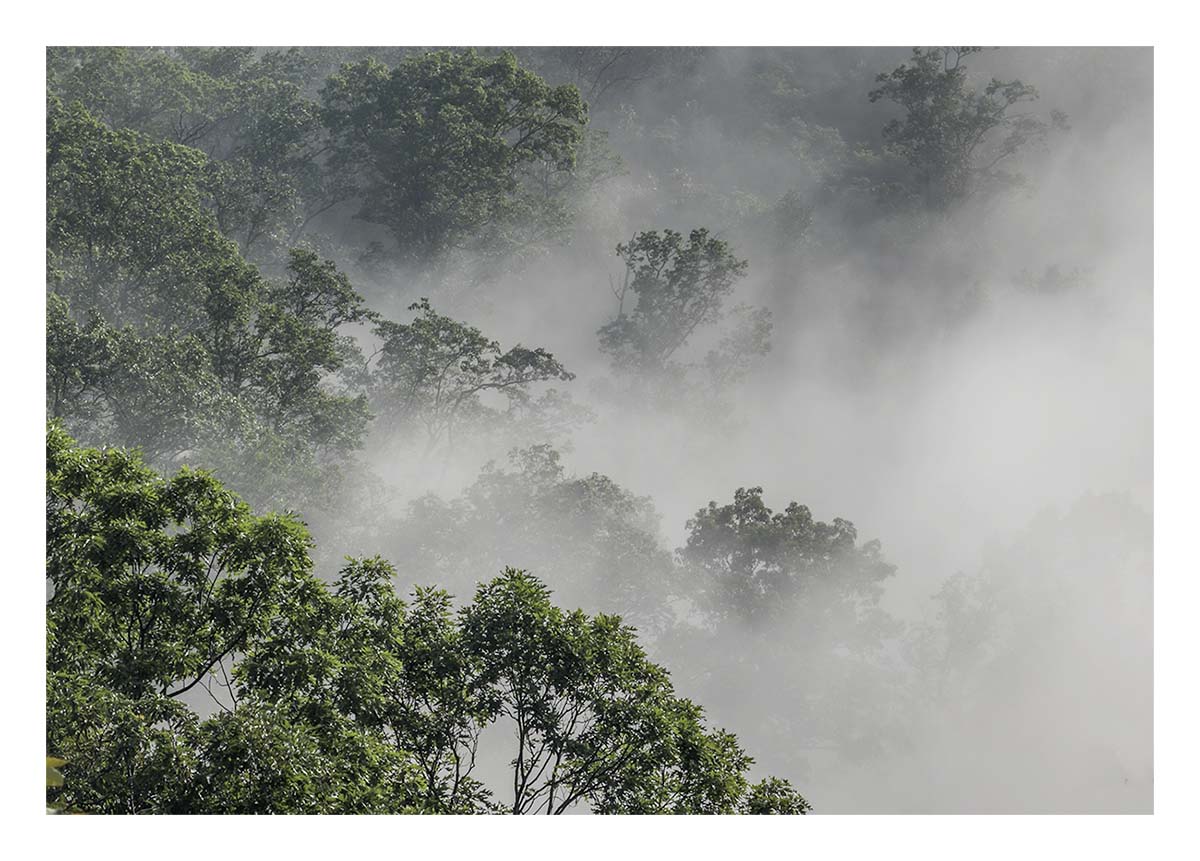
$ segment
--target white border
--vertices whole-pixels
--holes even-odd
[[[1196,844],[1185,824],[1192,808],[1196,753],[1195,663],[1196,561],[1192,502],[1197,482],[1196,367],[1197,279],[1191,259],[1196,225],[1194,71],[1187,22],[1166,3],[920,3],[789,4],[754,2],[721,5],[614,2],[583,4],[538,2],[437,5],[338,3],[334,4],[201,2],[192,4],[59,2],[6,10],[10,45],[2,51],[7,91],[3,144],[9,193],[3,210],[8,301],[0,342],[7,371],[3,513],[8,596],[3,627],[8,663],[4,735],[11,757],[2,789],[9,821],[25,820],[8,842],[41,853],[159,855],[184,858],[258,854],[316,857],[348,852],[409,856],[486,853],[488,857],[656,855],[740,856],[757,851],[796,855],[825,851],[854,857],[894,853],[982,858],[1043,857],[1174,857],[1174,846]],[[131,826],[123,819],[42,817],[40,797],[27,775],[40,776],[43,695],[42,529],[44,194],[44,47],[49,44],[373,44],[902,44],[931,43],[1155,45],[1155,254],[1156,782],[1154,817],[813,817],[802,820],[606,819],[579,817],[540,823],[514,819],[294,818],[253,822],[231,816],[191,837],[188,824],[164,817]]]

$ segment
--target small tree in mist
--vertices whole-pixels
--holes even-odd
[[[674,618],[669,602],[677,585],[670,553],[660,545],[658,516],[650,499],[636,495],[602,474],[574,476],[565,471],[558,452],[546,444],[510,451],[508,468],[490,463],[458,498],[445,500],[430,493],[411,502],[401,519],[384,522],[379,529],[377,541],[403,572],[418,572],[460,592],[472,588],[478,571],[500,570],[508,560],[519,559],[525,567],[553,588],[559,599],[590,610],[617,613],[644,632],[659,636]]]
[[[869,93],[870,101],[893,101],[905,111],[904,117],[888,121],[882,132],[886,147],[906,160],[913,170],[914,189],[929,207],[943,211],[987,189],[1010,186],[1020,181],[1020,175],[1004,170],[1004,164],[1029,144],[1043,140],[1053,125],[1065,126],[1066,115],[1053,110],[1050,123],[1017,107],[1038,99],[1037,89],[1018,80],[1002,81],[993,78],[980,93],[970,88],[963,59],[982,50],[971,46],[927,49],[914,48],[910,61],[875,79],[881,85]]]
[[[730,504],[711,502],[687,522],[688,540],[677,552],[685,584],[681,591],[692,598],[699,611],[695,626],[680,625],[661,648],[685,672],[705,697],[725,701],[727,710],[745,727],[757,727],[756,736],[800,756],[806,748],[821,747],[859,756],[878,749],[891,730],[888,716],[878,706],[879,691],[889,689],[897,677],[882,654],[886,639],[899,635],[901,628],[879,605],[884,582],[896,570],[881,557],[878,541],[858,544],[856,528],[847,520],[817,521],[807,507],[792,502],[782,511],[772,511],[763,501],[761,488],[738,488]],[[690,669],[697,653],[707,654],[702,674]],[[768,713],[782,709],[791,716],[786,724],[771,720]]]
[[[423,428],[429,451],[444,439],[452,445],[455,430],[463,425],[498,418],[503,414],[483,403],[480,396],[488,392],[500,393],[508,400],[510,413],[529,407],[533,399],[529,390],[533,384],[552,380],[569,381],[575,377],[545,349],[516,345],[506,351],[476,328],[437,313],[426,298],[409,307],[417,314],[410,324],[380,321],[374,332],[382,342],[374,357],[378,360],[370,378],[376,406],[384,419],[409,427]]]
[[[681,560],[700,578],[699,590],[708,613],[716,620],[737,618],[754,625],[784,616],[800,602],[808,600],[827,604],[832,600],[845,604],[845,612],[855,613],[861,600],[873,604],[881,596],[883,582],[895,569],[881,560],[877,540],[858,546],[854,524],[836,517],[831,524],[815,520],[807,507],[791,501],[783,512],[774,512],[763,503],[761,487],[737,489],[732,504],[719,505],[712,501],[687,522],[688,542],[680,551]]]
[[[609,355],[617,369],[652,375],[661,372],[697,329],[721,321],[724,303],[748,268],[748,261],[737,259],[726,242],[710,236],[706,229],[695,229],[686,237],[673,230],[638,232],[628,244],[617,245],[616,252],[626,265],[622,283],[612,289],[618,303],[616,318],[598,331],[601,350]],[[765,343],[758,337],[749,345],[752,350],[765,352]]]

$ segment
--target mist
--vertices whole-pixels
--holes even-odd
[[[1153,804],[1152,679],[1152,51],[1137,49],[986,49],[966,61],[972,86],[1017,78],[1039,90],[1022,112],[1064,112],[1068,122],[1011,159],[1023,180],[942,211],[884,204],[863,179],[893,171],[880,132],[901,110],[867,98],[876,78],[909,59],[909,48],[636,49],[612,82],[554,49],[516,49],[517,59],[553,84],[576,83],[589,103],[588,132],[597,135],[599,178],[573,196],[571,227],[557,240],[500,259],[461,249],[431,268],[362,252],[387,235],[335,208],[313,221],[311,243],[336,263],[374,310],[401,321],[419,298],[503,344],[546,348],[575,378],[536,385],[570,399],[506,424],[485,419],[448,440],[415,438],[377,415],[335,503],[301,511],[316,538],[318,571],[331,580],[344,555],[381,553],[398,567],[397,588],[439,584],[462,600],[507,565],[541,576],[563,606],[618,614],[636,626],[647,650],[716,725],[735,731],[756,763],[754,775],[783,774],[801,787],[817,813],[1152,812]],[[851,520],[859,547],[874,539],[890,573],[854,597],[788,605],[764,623],[710,623],[686,549],[698,511],[756,486],[772,512],[799,502],[819,521]],[[699,327],[672,359],[680,367],[630,382],[602,350],[596,333],[615,318],[624,263],[614,249],[641,231],[708,229],[749,265],[723,305],[770,311],[770,347],[726,380],[705,376],[705,358],[734,330],[736,314]],[[360,49],[391,64],[418,49]],[[362,327],[351,332],[367,354],[381,343]],[[503,762],[484,768],[502,785]]]
[[[973,680],[972,703],[923,704],[897,750],[856,764],[818,753],[804,762],[822,812],[1146,812],[1153,806],[1150,690],[1150,533],[1113,534],[1111,521],[1086,511],[1090,494],[1117,494],[1126,516],[1140,521],[1152,511],[1151,149],[1148,52],[1024,51],[1003,58],[1070,116],[1073,130],[1040,155],[1025,192],[948,222],[915,228],[904,246],[879,249],[869,227],[846,255],[815,248],[801,275],[790,273],[788,261],[755,255],[738,299],[762,304],[776,312],[771,354],[734,395],[729,422],[697,424],[685,407],[619,413],[585,397],[598,419],[575,431],[563,462],[574,473],[598,472],[655,501],[665,549],[682,545],[686,520],[708,500],[726,500],[735,488],[759,483],[773,508],[798,499],[823,518],[849,517],[864,537],[879,538],[897,573],[887,583],[883,605],[911,627],[934,617],[933,596],[948,576],[982,569],[990,546],[1019,541],[1046,510],[1074,511],[1071,535],[1040,534],[1022,549],[1038,572],[1036,588],[1021,592],[1031,574],[1019,568],[988,572],[1016,592],[1005,612],[1034,620],[1027,664]],[[574,392],[605,370],[589,336],[612,312],[604,254],[635,227],[629,222],[590,247],[532,268],[462,310],[511,341],[539,338],[581,373]],[[808,178],[778,169],[786,160],[747,159],[738,144],[701,137],[687,169],[727,188],[802,187]],[[702,700],[718,722],[739,728],[760,761],[791,763],[795,752],[760,743],[734,715],[776,712],[778,685],[807,685],[811,666],[783,666],[753,685],[753,708],[711,686]],[[1087,272],[1074,289],[1042,290],[1019,283],[1022,272],[1041,275],[1050,267]],[[1144,95],[1132,105],[1113,106],[1096,69]],[[619,183],[597,205],[605,213],[629,207]],[[708,75],[738,74],[739,63],[720,50]],[[1074,597],[1045,616],[1048,592],[1061,587]],[[674,116],[660,93],[645,122]],[[885,712],[896,703],[887,689],[869,707]],[[971,305],[955,318],[937,319],[955,301]],[[703,665],[704,655],[684,655],[671,666]],[[1025,71],[1030,60],[1059,74]]]

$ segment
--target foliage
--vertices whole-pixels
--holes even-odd
[[[836,517],[831,524],[815,520],[808,508],[792,501],[783,512],[773,512],[762,500],[762,487],[736,489],[732,504],[720,505],[712,501],[687,522],[688,539],[679,556],[702,584],[699,590],[706,611],[717,621],[736,619],[755,625],[799,610],[806,615],[831,614],[854,619],[863,606],[873,605],[881,595],[881,582],[895,571],[880,558],[880,545],[876,540],[857,546],[857,532],[851,522]],[[798,607],[802,599],[808,607]]]
[[[485,405],[479,396],[488,392],[502,394],[508,401],[508,413],[531,406],[530,386],[553,379],[568,381],[575,378],[547,350],[517,345],[505,351],[476,328],[437,313],[426,298],[408,307],[418,314],[410,324],[380,321],[374,330],[381,343],[372,382],[375,404],[381,415],[403,427],[419,426],[424,431],[429,450],[444,439],[451,445],[456,427],[499,417],[498,411]]]
[[[748,262],[736,259],[726,242],[709,236],[707,229],[696,229],[684,240],[682,234],[671,230],[642,232],[634,236],[630,243],[617,245],[617,253],[626,264],[626,272],[621,287],[612,289],[618,300],[617,317],[598,331],[601,350],[609,355],[617,369],[649,374],[662,371],[673,356],[699,327],[718,322],[722,316],[722,306],[737,281],[744,276]],[[626,298],[635,300],[633,309],[625,309]]]
[[[463,644],[479,658],[481,692],[496,714],[511,721],[517,734],[517,754],[513,762],[513,813],[562,813],[580,801],[600,813],[658,813],[735,812],[746,790],[745,771],[751,764],[731,734],[703,730],[701,709],[675,697],[665,671],[648,661],[629,628],[617,617],[601,615],[591,618],[578,611],[567,614],[550,604],[548,589],[524,572],[508,569],[501,577],[480,587],[473,603],[462,611]]]
[[[676,585],[670,554],[659,545],[657,516],[650,499],[636,496],[605,475],[567,476],[557,451],[545,444],[512,451],[508,470],[490,463],[459,498],[447,501],[429,494],[410,503],[403,518],[383,523],[378,539],[403,571],[421,572],[455,589],[470,589],[475,572],[501,569],[507,560],[519,560],[571,605],[617,613],[645,633],[660,634],[674,619],[669,603]]]
[[[52,290],[48,302],[47,410],[87,439],[142,446],[154,464],[195,457],[261,500],[280,504],[287,495],[304,502],[332,490],[330,469],[360,446],[369,416],[364,387],[345,375],[362,361],[344,328],[375,319],[343,274],[309,248],[290,249],[286,272],[278,279],[265,279],[222,234],[202,202],[204,155],[171,143],[154,143],[133,131],[111,131],[77,105],[67,108],[51,99],[48,138],[48,275]]]
[[[852,759],[876,754],[897,736],[893,713],[877,705],[881,692],[894,690],[901,679],[888,655],[887,645],[902,633],[902,627],[879,606],[883,583],[895,570],[881,558],[879,542],[858,543],[855,527],[846,520],[816,521],[806,507],[793,502],[777,513],[763,502],[761,487],[737,489],[731,504],[710,503],[689,521],[687,543],[676,553],[699,613],[694,625],[675,628],[661,646],[666,657],[702,654],[710,656],[699,668],[684,665],[688,684],[702,696],[715,697],[720,690],[727,704],[722,719],[736,722],[756,743],[789,753],[788,768],[803,768],[807,750],[827,748]]]
[[[97,310],[114,325],[141,324],[161,329],[169,325],[212,341],[215,324],[209,318],[218,311],[223,322],[245,316],[255,290],[259,274],[239,256],[236,244],[222,236],[201,202],[205,157],[201,152],[168,142],[157,143],[133,131],[108,129],[76,103],[66,107],[53,97],[48,106],[47,151],[47,235],[49,276],[56,292],[66,296],[79,311]]]
[[[876,78],[879,86],[868,94],[871,101],[889,100],[905,110],[904,118],[891,120],[883,127],[883,138],[889,148],[906,160],[913,170],[914,189],[930,209],[947,210],[980,192],[1021,181],[1018,175],[1006,172],[1001,164],[1030,144],[1042,140],[1052,127],[1045,120],[1014,108],[1037,99],[1037,89],[1018,80],[1003,81],[993,78],[980,93],[968,87],[967,68],[961,60],[982,49],[965,47],[914,49],[910,62]],[[1060,127],[1065,125],[1065,114],[1052,112],[1052,123]]]
[[[665,669],[651,663],[619,617],[561,611],[551,603],[549,589],[525,572],[507,569],[455,615],[447,593],[421,588],[408,605],[394,593],[392,567],[379,558],[350,560],[331,589],[312,575],[305,527],[287,516],[258,516],[208,474],[184,469],[168,480],[125,451],[76,448],[60,427],[50,425],[47,442],[47,746],[78,764],[56,801],[98,813],[563,812],[580,803],[600,812],[803,812],[804,802],[782,782],[766,803],[742,776],[752,763],[731,734],[704,729],[701,709],[674,696]],[[510,720],[517,738],[512,801],[501,804],[473,772],[483,729]],[[206,692],[219,712],[206,718],[196,711],[190,692]]]
[[[480,241],[489,225],[512,224],[533,202],[521,185],[528,171],[541,167],[560,173],[571,171],[587,112],[575,86],[552,87],[520,66],[510,52],[486,59],[471,51],[457,53],[441,51],[406,58],[392,70],[372,59],[344,66],[322,89],[322,115],[331,135],[330,171],[346,177],[359,202],[359,218],[384,226],[393,236],[403,256],[417,261],[438,258],[450,249]]]
[[[322,177],[315,159],[322,145],[318,106],[303,93],[313,73],[313,57],[299,49],[258,52],[248,48],[184,48],[52,48],[48,50],[48,88],[65,103],[79,102],[94,116],[113,128],[131,129],[155,139],[203,150],[209,157],[203,181],[204,198],[223,234],[237,239],[244,253],[263,245],[275,250],[293,241],[311,214],[325,205]]]

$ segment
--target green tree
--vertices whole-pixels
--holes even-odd
[[[66,299],[51,293],[47,304],[47,412],[50,418],[62,419],[84,438],[140,447],[151,462],[166,463],[208,444],[226,434],[238,434],[249,419],[242,404],[224,389],[211,367],[210,357],[198,336],[182,336],[170,328],[163,334],[140,336],[131,325],[118,329],[109,325],[94,311],[82,326],[72,316]]]
[[[452,248],[472,244],[488,234],[488,226],[511,225],[517,216],[527,217],[531,199],[523,186],[529,171],[541,167],[564,173],[572,170],[587,111],[574,85],[552,87],[519,65],[511,52],[485,59],[472,51],[458,53],[442,51],[406,58],[392,70],[372,59],[344,66],[322,89],[323,119],[331,134],[330,171],[349,178],[359,203],[358,217],[387,228],[405,258],[421,261],[437,258]]]
[[[505,351],[476,328],[437,313],[426,298],[408,307],[418,314],[409,325],[382,320],[374,330],[381,343],[371,381],[375,406],[381,415],[403,427],[422,428],[430,451],[444,439],[452,445],[455,430],[464,425],[500,418],[500,412],[484,404],[480,397],[485,392],[499,393],[507,399],[509,413],[530,406],[532,399],[530,389],[534,384],[551,380],[570,381],[575,377],[544,348],[529,349],[519,344]]]
[[[1018,80],[1004,81],[992,78],[980,93],[970,87],[963,59],[982,50],[971,46],[927,49],[914,48],[910,61],[875,79],[880,86],[868,93],[870,101],[892,101],[904,109],[904,117],[888,121],[882,132],[886,147],[907,161],[913,172],[911,187],[928,207],[944,211],[983,191],[1012,185],[1022,178],[1005,170],[1005,163],[1029,144],[1043,140],[1053,125],[1063,127],[1067,118],[1059,111],[1052,112],[1050,123],[1018,107],[1038,99],[1037,89]]]
[[[268,631],[276,606],[299,589],[319,587],[309,571],[307,534],[299,523],[282,516],[257,517],[208,475],[184,469],[174,479],[162,479],[125,450],[78,449],[58,426],[51,426],[47,440],[47,744],[76,764],[67,802],[91,812],[167,812],[185,806],[197,755],[194,742],[200,723],[181,698],[230,670],[232,661]]]
[[[659,636],[675,619],[669,603],[678,588],[670,554],[659,542],[659,516],[649,498],[635,495],[606,476],[597,473],[576,476],[567,474],[555,449],[545,444],[510,451],[508,469],[490,462],[461,496],[447,501],[430,493],[411,502],[401,519],[385,521],[378,530],[378,543],[404,572],[420,572],[456,591],[468,591],[474,586],[474,572],[502,569],[507,561],[516,560],[555,590],[555,594],[568,605],[619,614],[646,635]]]
[[[736,723],[753,743],[788,752],[788,768],[802,768],[806,751],[819,747],[853,758],[874,755],[897,736],[893,712],[879,707],[880,691],[895,691],[902,678],[886,647],[903,629],[880,605],[884,583],[896,570],[882,558],[878,541],[858,543],[856,529],[848,520],[817,521],[807,507],[792,502],[782,511],[772,511],[762,500],[762,488],[738,488],[731,504],[710,503],[687,522],[687,542],[677,553],[685,583],[680,592],[693,600],[699,612],[693,624],[674,628],[659,648],[667,660],[675,660],[702,698],[721,696],[727,705],[721,719]],[[700,673],[683,662],[684,655],[712,655]],[[786,723],[771,719],[781,711],[792,716]]]
[[[724,302],[747,269],[747,261],[737,259],[726,242],[709,236],[707,229],[695,229],[685,241],[682,234],[671,230],[642,232],[634,236],[630,243],[618,245],[616,251],[626,265],[622,285],[612,288],[618,302],[617,317],[598,331],[601,350],[609,355],[617,369],[648,374],[660,373],[698,328],[716,323],[722,319]]]
[[[756,625],[788,612],[799,602],[814,599],[826,605],[832,600],[844,605],[842,612],[856,613],[862,600],[874,605],[882,594],[882,583],[895,569],[881,558],[878,540],[858,545],[855,525],[839,517],[828,523],[815,520],[807,507],[792,501],[783,512],[773,512],[762,500],[762,487],[736,489],[732,503],[722,506],[712,501],[687,522],[688,538],[678,555],[700,582],[698,592],[708,613],[718,620],[737,619]]]
[[[65,419],[73,431],[89,440],[142,446],[155,464],[182,458],[211,467],[259,501],[305,503],[330,497],[339,466],[361,445],[369,418],[361,357],[348,329],[376,319],[333,263],[302,247],[290,250],[279,278],[264,278],[223,235],[203,202],[204,154],[132,132],[110,130],[76,104],[69,109],[51,99],[48,123],[48,354],[47,402],[51,416]]]
[[[93,115],[111,127],[137,131],[153,139],[196,148],[208,154],[203,186],[205,200],[223,234],[237,240],[245,254],[266,244],[276,250],[295,240],[310,214],[326,205],[319,157],[324,144],[318,104],[303,94],[315,71],[315,60],[300,49],[257,52],[251,48],[220,48],[52,48],[48,50],[48,88],[65,103],[79,102]]]
[[[704,729],[700,708],[674,696],[665,670],[649,661],[619,617],[566,613],[551,604],[545,585],[515,569],[480,587],[473,602],[455,614],[449,594],[419,589],[410,605],[395,595],[393,568],[380,559],[350,560],[332,589],[312,574],[306,528],[289,516],[257,516],[208,474],[187,469],[164,479],[126,450],[78,449],[57,425],[47,433],[47,747],[73,763],[69,785],[50,789],[57,803],[98,813],[563,812],[577,804],[608,812],[801,812],[805,802],[782,781],[751,788],[743,775],[752,763],[729,733]],[[512,774],[513,800],[502,804],[472,774],[482,731],[499,721],[513,721],[519,747]],[[196,695],[207,694],[217,713],[203,718]]]
[[[236,244],[222,235],[203,204],[204,153],[179,145],[155,141],[134,131],[111,130],[76,103],[68,107],[52,97],[48,107],[47,152],[47,223],[48,275],[54,290],[69,299],[73,308],[84,314],[96,310],[113,325],[137,324],[164,329],[171,326],[212,343],[224,333],[211,317],[217,312],[221,323],[245,317],[258,287],[259,273],[239,255]]]
[[[597,813],[731,813],[740,811],[749,786],[743,774],[753,763],[729,733],[704,729],[702,709],[675,696],[665,670],[649,661],[629,628],[616,616],[564,613],[551,603],[549,589],[525,572],[509,569],[490,583],[480,586],[474,601],[461,612],[464,647],[479,661],[481,694],[492,706],[492,717],[506,719],[516,733],[517,753],[513,760],[511,812],[558,814],[581,802]]]

